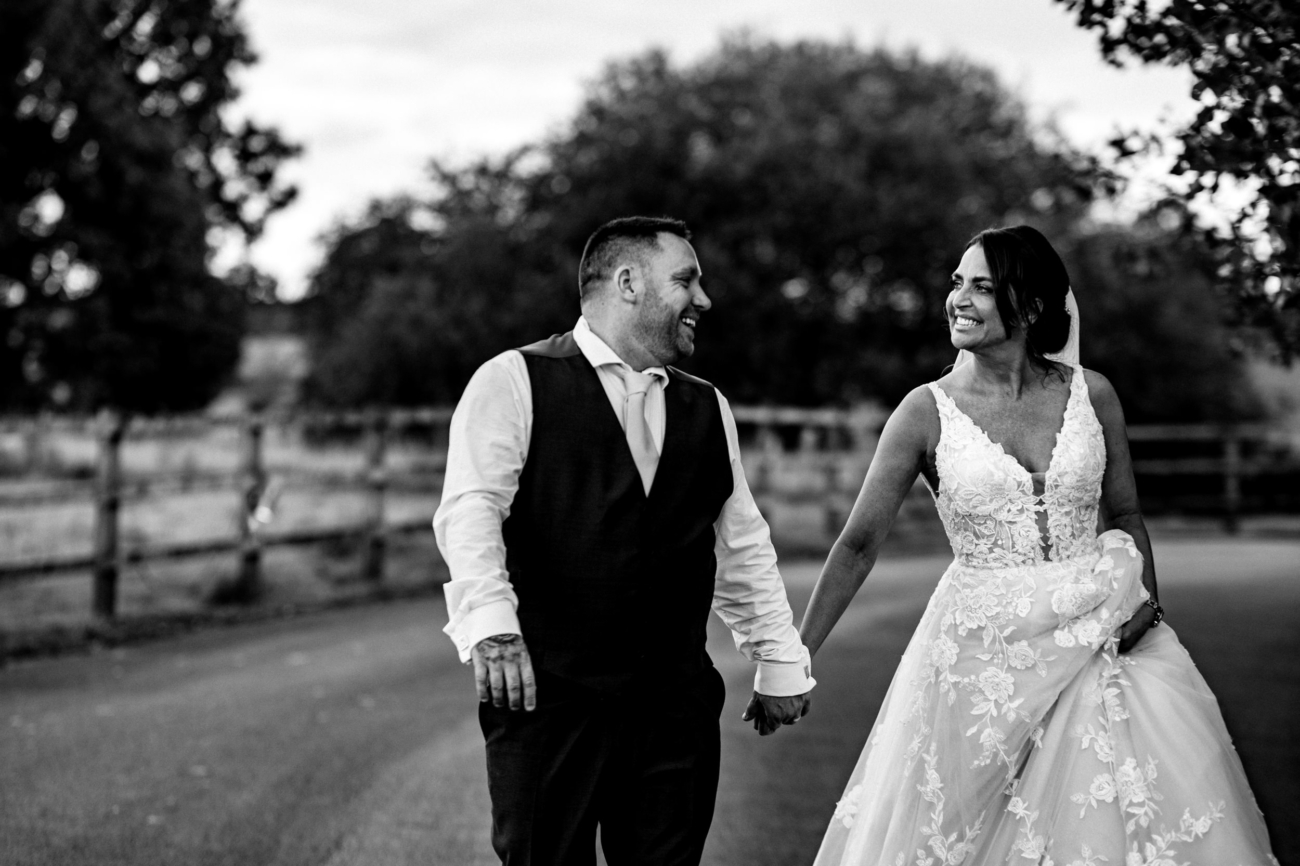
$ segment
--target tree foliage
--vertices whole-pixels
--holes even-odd
[[[1211,229],[1205,234],[1218,260],[1220,279],[1234,290],[1236,322],[1268,330],[1285,358],[1300,350],[1300,6],[1292,0],[1174,0],[1154,5],[1143,0],[1058,0],[1077,15],[1079,26],[1098,31],[1103,57],[1119,66],[1124,59],[1188,67],[1193,77],[1191,96],[1202,105],[1195,117],[1174,136],[1181,149],[1173,170],[1188,182],[1190,194],[1215,193],[1228,181],[1248,191],[1248,202],[1234,214],[1226,237]],[[1122,156],[1143,149],[1139,136],[1123,136],[1115,142]]]
[[[1255,417],[1262,411],[1259,401],[1242,376],[1223,319],[1221,296],[1215,289],[1215,257],[1193,234],[1162,226],[1156,213],[1131,226],[1113,227],[1076,235],[1061,249],[1075,286],[1083,329],[1082,364],[1107,376],[1117,390],[1130,423],[1193,422],[1224,421]]]
[[[0,403],[10,408],[89,408],[106,403],[141,411],[194,408],[206,404],[236,363],[243,324],[243,282],[257,283],[246,269],[227,282],[213,277],[208,266],[212,243],[221,234],[255,238],[269,214],[291,201],[293,190],[276,183],[277,169],[297,151],[270,128],[228,122],[224,113],[238,94],[231,75],[255,59],[237,14],[239,0],[7,0],[0,8],[0,335]]]
[[[913,54],[815,42],[786,44],[731,38],[697,64],[676,67],[656,51],[611,64],[591,86],[573,120],[548,140],[498,160],[486,159],[458,168],[434,162],[435,196],[378,203],[364,219],[336,230],[312,285],[315,400],[348,404],[453,402],[476,366],[495,353],[571,327],[578,313],[575,272],[583,243],[597,225],[618,215],[667,213],[691,224],[714,309],[702,319],[697,354],[685,365],[740,402],[818,405],[875,398],[892,404],[918,384],[935,378],[954,357],[941,309],[950,274],[971,234],[987,226],[1029,221],[1060,242],[1071,238],[1094,196],[1107,190],[1109,176],[1054,134],[1029,122],[1023,105],[986,69],[956,58],[932,63]],[[1124,292],[1128,274],[1098,267],[1106,284],[1081,291]],[[1144,323],[1122,317],[1110,326],[1135,333]],[[1204,383],[1183,379],[1173,387],[1194,392]],[[1215,375],[1231,382],[1235,367],[1227,363]]]
[[[545,327],[563,331],[576,317],[576,263],[586,236],[603,221],[624,213],[673,214],[693,225],[715,309],[701,325],[700,351],[689,365],[740,400],[813,404],[878,396],[893,401],[949,354],[940,308],[952,262],[971,233],[991,223],[1030,217],[1048,225],[1073,221],[1092,194],[1098,174],[1087,160],[1027,121],[1024,108],[986,69],[956,60],[932,63],[911,54],[810,42],[786,46],[737,37],[697,64],[676,68],[657,50],[608,66],[567,128],[534,148],[457,169],[434,163],[437,195],[424,206],[426,230],[416,229],[400,289],[367,285],[363,310],[386,292],[420,294],[441,323],[420,335],[427,388],[404,399],[454,399],[476,365],[497,351],[537,338]],[[354,290],[340,288],[348,246],[392,230],[373,214],[336,234],[312,290],[324,306]],[[359,400],[389,397],[383,388],[355,391],[338,388],[330,370],[356,371],[361,350],[319,340],[317,395]],[[367,266],[350,270],[364,282]]]
[[[518,184],[510,170],[483,165],[448,177],[436,211],[408,196],[374,204],[357,224],[339,226],[326,240],[327,256],[312,278],[307,314],[313,369],[306,386],[308,400],[342,406],[377,404],[413,405],[454,403],[477,366],[498,352],[568,328],[576,316],[576,279],[556,280],[556,266],[539,258],[549,254],[536,235],[508,222],[502,210]]]

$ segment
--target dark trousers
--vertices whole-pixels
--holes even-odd
[[[538,708],[529,713],[480,704],[480,720],[486,740],[487,764],[493,816],[492,843],[505,866],[592,866],[595,862],[595,833],[599,824],[603,851],[610,866],[698,866],[713,813],[718,780],[720,747],[719,719],[724,697],[723,679],[712,666],[678,688],[635,689],[614,697],[538,671]]]

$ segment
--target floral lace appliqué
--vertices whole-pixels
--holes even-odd
[[[1074,368],[1066,410],[1045,478],[1043,495],[1035,495],[1032,475],[957,407],[937,383],[930,383],[941,419],[941,436],[935,457],[942,484],[934,499],[959,563],[980,568],[1002,568],[1039,563],[1044,560],[1038,514],[1046,512],[1047,540],[1051,561],[1061,561],[1086,551],[1095,541],[1100,489],[1106,458],[1102,428],[1091,407],[1082,367]]]

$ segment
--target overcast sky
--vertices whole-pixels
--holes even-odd
[[[243,0],[242,13],[261,62],[242,74],[243,96],[236,111],[273,124],[307,149],[284,173],[302,189],[296,204],[275,216],[252,253],[254,262],[280,280],[283,296],[297,297],[321,255],[318,235],[340,219],[357,214],[372,197],[423,189],[424,166],[431,156],[466,159],[535,140],[571,117],[585,86],[608,60],[626,57],[654,46],[665,48],[676,63],[690,62],[715,47],[722,33],[744,27],[783,41],[806,37],[854,41],[861,46],[915,47],[932,59],[956,53],[994,68],[1040,117],[1052,116],[1075,143],[1098,148],[1115,126],[1154,128],[1161,118],[1189,116],[1189,75],[1177,69],[1130,67],[1118,71],[1100,61],[1095,36],[1078,29],[1060,3],[1049,0],[802,0],[660,0],[632,3],[585,0]]]

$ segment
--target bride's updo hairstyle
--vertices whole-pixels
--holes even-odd
[[[1071,323],[1066,300],[1070,282],[1064,263],[1046,238],[1032,226],[1020,225],[1011,227],[987,229],[974,236],[968,243],[967,248],[978,245],[983,249],[994,285],[996,305],[1005,327],[1025,329],[1028,355],[1041,366],[1050,368],[1052,364],[1045,356],[1063,349],[1069,337]]]

